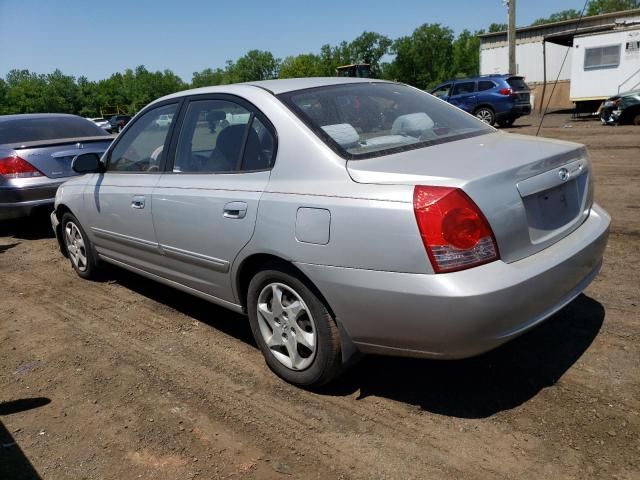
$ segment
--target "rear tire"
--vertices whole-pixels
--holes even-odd
[[[512,126],[515,120],[516,119],[503,119],[505,120],[501,120],[497,121],[498,125],[502,128],[508,128]]]
[[[63,215],[61,223],[62,226],[61,231],[63,242],[72,266],[78,275],[85,279],[97,279],[99,267],[96,254],[92,244],[76,217],[68,212]]]
[[[489,107],[485,106],[481,106],[474,111],[474,115],[479,119],[484,122],[492,126],[495,124],[495,114],[493,110]]]
[[[640,113],[638,113],[633,117],[632,122],[632,124],[638,126],[640,126]]]
[[[247,304],[250,324],[254,338],[271,370],[283,379],[292,384],[303,387],[317,387],[329,382],[338,376],[342,369],[342,355],[338,328],[326,306],[294,270],[282,265],[272,265],[257,273],[252,279],[248,287]]]

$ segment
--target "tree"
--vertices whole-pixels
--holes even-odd
[[[453,33],[451,29],[437,24],[424,24],[413,31],[411,36],[398,38],[394,43],[393,50],[396,55],[392,72],[398,80],[415,86],[422,89],[426,89],[445,79],[451,75],[451,68]]]
[[[568,9],[552,14],[548,17],[544,18],[539,18],[530,25],[538,25],[555,22],[566,20],[574,19],[580,17],[580,12],[574,9]]]
[[[461,78],[465,77],[474,76],[479,74],[480,60],[480,40],[478,37],[479,32],[472,34],[469,30],[465,29],[459,35],[457,39],[453,42],[452,49],[452,68],[451,72],[453,76]]]
[[[373,75],[377,77],[380,72],[380,62],[383,56],[388,53],[393,42],[387,37],[378,33],[365,31],[348,45],[350,60],[354,63],[365,63],[370,64]]]
[[[488,28],[488,32],[490,33],[501,32],[506,31],[508,27],[506,23],[491,23]]]
[[[235,78],[240,82],[274,79],[278,77],[278,71],[280,60],[275,58],[271,52],[258,50],[251,50],[237,60],[232,69]]]
[[[588,5],[586,15],[596,15],[613,12],[640,8],[640,0],[591,0]]]
[[[279,72],[279,78],[289,78],[312,77],[325,76],[326,72],[320,56],[310,53],[287,57],[281,62]]]

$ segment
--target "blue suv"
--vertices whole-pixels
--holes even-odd
[[[497,124],[502,127],[509,127],[517,118],[531,113],[530,90],[521,76],[507,75],[488,75],[470,78],[451,80],[439,85],[429,93],[456,106],[474,115],[485,122],[491,125]]]

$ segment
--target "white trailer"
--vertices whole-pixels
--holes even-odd
[[[636,25],[605,32],[577,35],[573,38],[571,73],[570,100],[577,104],[597,103],[611,96],[621,92],[640,88],[640,25]]]

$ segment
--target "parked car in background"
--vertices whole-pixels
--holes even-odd
[[[36,208],[53,208],[55,194],[59,185],[71,176],[78,175],[71,169],[71,161],[77,154],[90,152],[100,155],[105,151],[113,139],[106,131],[87,119],[73,115],[57,114],[0,115],[0,220],[4,220],[27,216]]]
[[[94,118],[90,118],[86,118],[91,121],[97,125],[99,127],[109,132],[111,131],[111,126],[109,121],[101,117]]]
[[[518,118],[531,113],[530,90],[522,77],[511,75],[488,75],[484,76],[462,79],[450,80],[439,85],[431,91],[433,95],[452,104],[477,117],[486,123],[493,126],[496,122],[500,127],[508,127]]]
[[[640,125],[640,90],[636,90],[617,94],[607,99],[604,103],[600,111],[600,118],[603,124],[625,124]]]
[[[157,127],[162,128],[166,128],[170,125],[173,118],[173,114],[167,114],[165,115],[161,115],[155,122]]]
[[[144,108],[101,158],[96,153],[78,156],[72,167],[85,176],[67,181],[58,190],[51,220],[62,250],[80,277],[95,277],[102,261],[111,263],[249,316],[252,333],[271,370],[293,384],[308,386],[329,382],[360,352],[446,359],[469,357],[494,348],[539,324],[579,295],[600,271],[611,218],[594,202],[591,163],[584,145],[555,140],[505,134],[418,89],[392,82],[342,78],[311,78],[267,81],[183,91],[157,100]],[[157,130],[155,120],[173,113],[176,120],[166,130]],[[231,114],[237,122],[221,122]]]
[[[113,115],[109,120],[110,125],[112,133],[119,133],[124,127],[132,118],[130,115]]]

